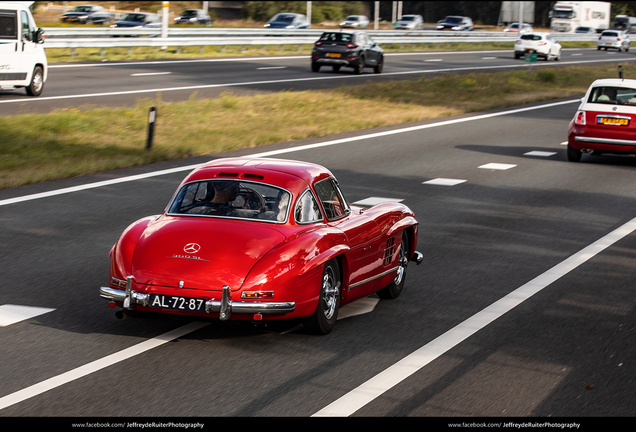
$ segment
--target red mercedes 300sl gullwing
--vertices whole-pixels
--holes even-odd
[[[302,319],[303,326],[312,333],[328,334],[334,326],[340,306],[377,292],[381,298],[396,298],[403,290],[408,262],[422,263],[423,255],[416,251],[418,223],[412,211],[401,203],[382,203],[367,209],[348,205],[333,174],[322,166],[298,161],[257,158],[229,158],[216,160],[198,167],[183,180],[163,214],[141,218],[126,229],[111,250],[110,285],[100,289],[100,296],[108,300],[111,307],[122,307],[116,315],[121,316],[134,310],[214,318],[258,321],[288,319]]]

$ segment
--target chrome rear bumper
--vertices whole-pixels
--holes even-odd
[[[226,320],[230,319],[232,313],[243,314],[267,314],[290,313],[295,310],[295,302],[235,302],[231,300],[230,288],[224,285],[221,300],[207,300],[205,303],[205,313],[219,313],[220,320]],[[100,287],[100,297],[110,301],[123,303],[123,308],[129,310],[134,309],[136,305],[149,306],[150,295],[139,293],[131,289],[132,283],[132,277],[127,277],[127,285],[125,290],[122,290],[109,287]]]

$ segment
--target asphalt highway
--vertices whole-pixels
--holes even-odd
[[[355,75],[351,69],[345,68],[335,74],[330,67],[322,67],[319,73],[311,73],[309,55],[291,55],[264,57],[169,60],[150,60],[146,61],[51,64],[45,89],[40,97],[28,97],[23,89],[0,91],[0,115],[36,112],[40,113],[62,108],[90,106],[134,106],[140,99],[161,97],[164,101],[187,100],[192,97],[217,97],[224,92],[245,95],[285,90],[289,91],[332,88],[363,83],[369,80],[401,80],[452,72],[456,73],[481,71],[488,72],[584,64],[633,62],[636,58],[634,52],[599,51],[592,49],[563,49],[561,61],[541,61],[531,64],[513,58],[512,50],[414,53],[386,53],[384,72],[375,75],[372,69],[366,69],[363,75]]]
[[[508,418],[543,419],[636,416],[634,374],[636,239],[636,161],[634,157],[584,155],[581,163],[567,162],[563,143],[577,104],[574,98],[547,103],[361,131],[51,182],[0,191],[0,267],[3,273],[0,294],[0,417],[29,417],[171,418],[316,416],[387,417]],[[405,289],[397,300],[380,300],[374,295],[344,309],[333,333],[323,337],[310,336],[293,323],[262,328],[246,323],[193,321],[147,316],[118,319],[97,292],[108,280],[109,250],[124,228],[136,219],[162,211],[189,167],[213,158],[248,154],[309,161],[327,166],[336,176],[351,203],[372,198],[400,200],[414,210],[420,223],[418,249],[425,255],[422,266],[409,265]]]

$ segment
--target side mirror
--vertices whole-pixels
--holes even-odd
[[[41,44],[44,43],[45,35],[44,36],[44,31],[42,28],[38,28],[34,33],[34,38],[33,36],[34,42]]]

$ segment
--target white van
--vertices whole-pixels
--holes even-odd
[[[44,38],[44,31],[36,26],[28,6],[29,2],[1,2],[0,4],[0,90],[7,90],[21,87],[25,88],[28,95],[37,96],[41,94],[48,75],[48,64],[43,46]]]

